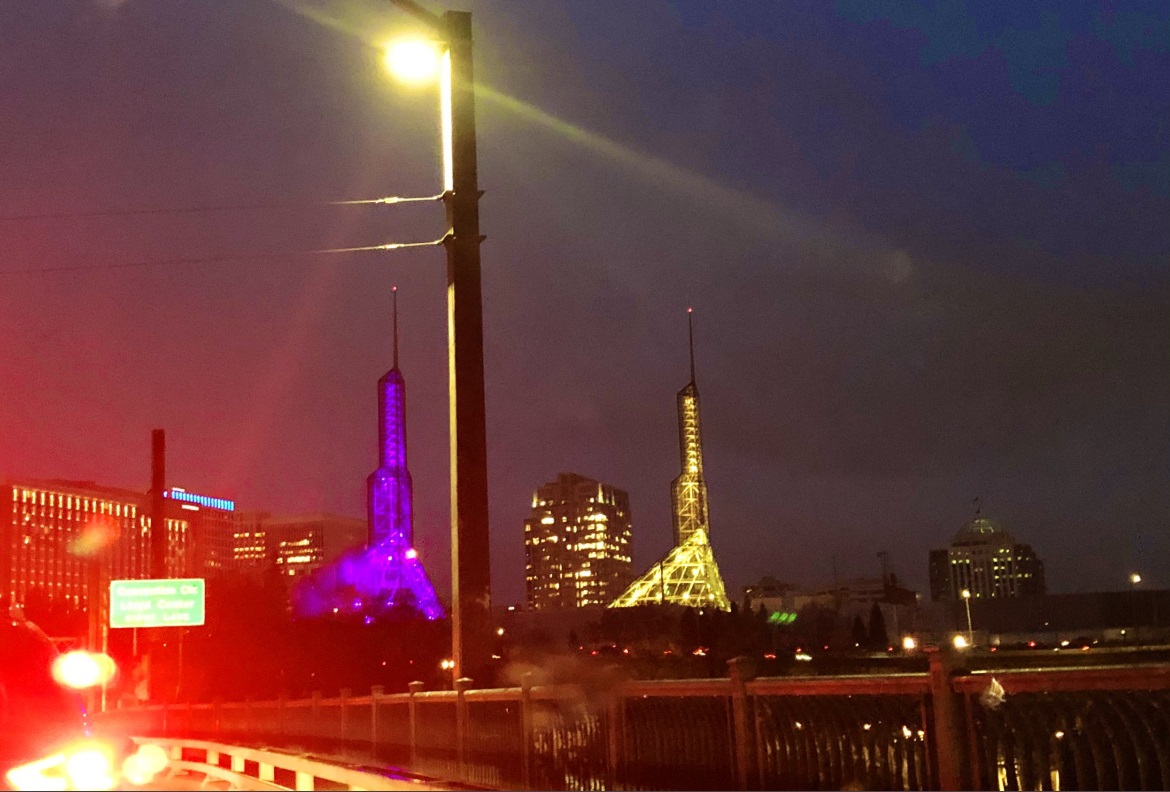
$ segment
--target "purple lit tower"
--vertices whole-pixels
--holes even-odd
[[[397,288],[393,288],[393,365],[378,382],[379,466],[367,479],[369,532],[365,557],[368,577],[359,588],[370,590],[385,602],[402,602],[404,597],[412,598],[414,607],[428,619],[442,618],[445,614],[413,545],[412,498],[412,480],[407,461],[405,401],[405,382],[398,365]]]

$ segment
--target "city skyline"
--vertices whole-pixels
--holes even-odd
[[[1170,551],[1170,403],[1167,140],[1167,10],[1022,9],[1011,4],[913,11],[842,3],[812,10],[698,3],[464,3],[477,22],[487,395],[494,591],[501,604],[523,599],[523,520],[533,485],[564,469],[627,489],[638,518],[634,566],[642,570],[669,549],[675,389],[687,362],[674,341],[677,311],[695,305],[705,380],[706,453],[715,547],[730,590],[769,574],[811,586],[832,577],[872,574],[883,549],[910,586],[927,590],[927,555],[969,520],[972,496],[1045,561],[1051,591],[1121,589],[1134,568],[1155,588]],[[149,482],[149,430],[167,429],[172,481],[255,508],[361,515],[364,477],[376,465],[369,438],[369,385],[385,368],[385,291],[396,282],[412,295],[403,366],[412,370],[412,459],[418,544],[439,589],[449,588],[444,275],[440,251],[146,268],[99,269],[135,261],[435,239],[443,224],[437,204],[385,208],[301,208],[180,215],[0,220],[0,369],[9,372],[0,411],[0,472],[19,477],[86,479],[138,489]],[[132,1],[4,5],[0,21],[0,91],[11,109],[0,121],[0,217],[436,194],[434,95],[390,84],[370,44],[402,22],[380,3],[353,3],[323,19],[304,3],[164,6]],[[13,275],[14,270],[93,265],[94,271]]]

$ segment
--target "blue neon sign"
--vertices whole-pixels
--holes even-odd
[[[173,488],[163,493],[165,497],[182,502],[190,503],[205,507],[218,509],[226,511],[234,511],[234,503],[232,500],[201,495],[184,491],[184,490]]]

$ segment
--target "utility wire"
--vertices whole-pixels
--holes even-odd
[[[197,264],[212,264],[239,261],[273,259],[312,256],[400,250],[400,249],[438,246],[444,244],[444,238],[435,241],[392,243],[379,245],[271,253],[237,254],[202,257],[180,257],[130,262],[116,262],[92,265],[73,265],[7,270],[0,270],[0,277],[12,275],[92,271]]]
[[[191,207],[129,209],[121,210],[115,209],[72,212],[55,212],[12,215],[0,215],[0,222],[36,220],[59,220],[127,216],[210,213],[215,212],[248,211],[369,205],[390,205],[406,203],[431,202],[440,200],[446,195],[442,193],[434,196],[391,196],[368,199],[340,200],[297,203],[270,203],[196,206]]]

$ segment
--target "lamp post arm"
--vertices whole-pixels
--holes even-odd
[[[413,0],[391,0],[389,1],[407,13],[431,27],[436,31],[445,35],[447,31],[447,27],[442,17],[427,10],[422,6]]]

